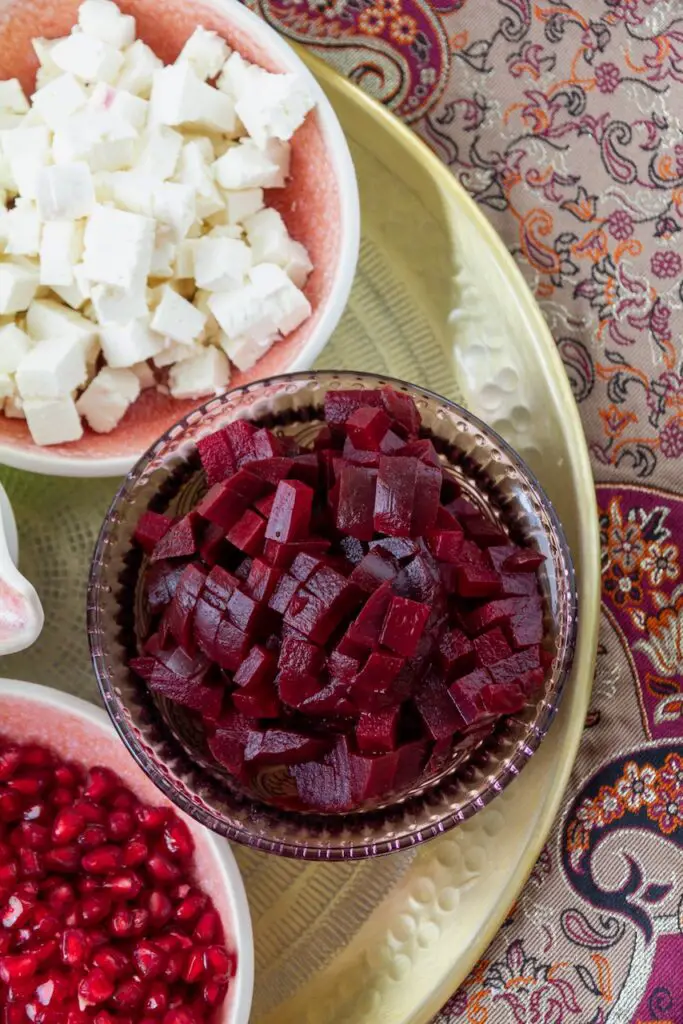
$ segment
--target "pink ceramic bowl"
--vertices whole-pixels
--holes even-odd
[[[305,78],[318,103],[292,141],[292,176],[286,188],[271,191],[267,202],[280,211],[292,235],[306,245],[315,268],[304,289],[314,310],[311,317],[283,341],[277,344],[247,373],[234,373],[231,388],[279,373],[310,368],[335,329],[349,296],[358,256],[360,221],[357,182],[347,143],[333,109],[318,84],[294,51],[273,29],[235,0],[116,0],[122,10],[136,17],[139,36],[167,63],[173,61],[197,24],[217,31],[246,58],[273,72],[294,71]],[[201,402],[177,401],[151,390],[145,392],[111,434],[96,434],[87,428],[80,442],[40,448],[33,443],[24,421],[0,418],[0,464],[52,475],[91,477],[119,476],[126,473],[143,453],[162,433]],[[24,0],[0,0],[0,79],[18,76],[27,92],[33,91],[37,64],[31,44],[33,37],[55,38],[68,34],[76,21],[80,0],[53,0],[49,3],[29,3]]]
[[[65,693],[31,683],[0,679],[0,733],[20,742],[35,742],[49,747],[62,757],[85,765],[100,764],[113,769],[141,800],[154,805],[170,804],[133,761],[111,726],[107,715],[98,707]],[[243,882],[228,843],[174,808],[183,818],[193,833],[197,874],[205,891],[210,895],[222,919],[227,943],[237,953],[237,974],[233,980],[218,1024],[247,1024],[252,1000],[254,963],[252,928]]]

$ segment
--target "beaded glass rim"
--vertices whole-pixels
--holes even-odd
[[[468,410],[430,391],[387,376],[347,371],[314,371],[286,374],[257,381],[206,402],[176,423],[142,456],[120,485],[106,516],[94,552],[88,589],[87,624],[91,657],[104,704],[125,746],[153,782],[186,813],[217,833],[253,848],[289,857],[325,860],[358,859],[410,848],[451,829],[481,810],[517,776],[546,735],[559,705],[573,659],[577,622],[577,596],[573,563],[564,532],[550,500],[525,462],[499,435]],[[116,625],[120,620],[120,581],[135,524],[170,473],[178,473],[195,451],[195,440],[237,418],[262,419],[278,403],[301,412],[334,388],[375,388],[388,385],[412,395],[435,436],[442,438],[447,427],[456,435],[449,443],[463,452],[463,459],[476,470],[478,487],[488,485],[489,495],[502,482],[515,491],[508,499],[507,520],[524,524],[526,534],[547,556],[546,600],[551,604],[555,657],[542,694],[522,714],[505,719],[505,727],[484,742],[464,764],[426,788],[379,809],[326,815],[286,812],[235,793],[191,759],[155,706],[135,694],[144,685],[127,669]]]

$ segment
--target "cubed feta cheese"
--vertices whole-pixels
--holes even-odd
[[[50,40],[43,38],[34,38],[31,42],[40,66],[39,67],[36,76],[36,89],[41,89],[52,80],[61,75],[61,70],[57,65],[52,58],[52,51],[55,45],[58,40]]]
[[[297,74],[272,74],[260,68],[253,66],[249,69],[244,87],[237,93],[235,111],[251,137],[258,145],[264,145],[270,139],[274,138],[284,142],[290,140],[314,105],[314,100],[304,80]]]
[[[52,151],[54,162],[59,164],[82,160],[86,161],[92,171],[115,171],[131,167],[135,162],[139,147],[139,134],[129,123],[109,112],[97,114],[87,109],[77,112],[60,126],[54,135]]]
[[[235,190],[280,187],[284,185],[289,174],[290,154],[289,144],[270,139],[264,147],[259,147],[251,138],[245,138],[231,148],[213,164],[216,180],[225,190]]]
[[[0,374],[14,374],[23,358],[29,351],[33,344],[28,335],[15,324],[9,323],[0,328]]]
[[[109,114],[124,121],[138,131],[143,130],[146,124],[149,102],[126,90],[120,89],[105,83],[99,83],[94,89],[88,101],[88,109],[92,112],[98,114]]]
[[[27,264],[14,261],[0,263],[0,315],[14,314],[26,310],[34,298],[39,285],[38,269]]]
[[[23,399],[38,397],[45,398],[67,396],[86,382],[87,374],[84,347],[67,337],[58,337],[38,342],[22,359],[17,370],[16,377],[18,390]]]
[[[238,191],[225,191],[223,195],[226,207],[228,224],[242,223],[246,219],[264,208],[264,196],[262,188],[251,188]]]
[[[25,198],[33,199],[36,195],[36,183],[39,172],[50,160],[51,141],[49,128],[38,126],[36,127],[14,129],[2,133],[2,151],[7,159],[16,190]]]
[[[20,127],[25,126],[28,115],[15,114],[4,111],[0,111],[0,130],[13,130]]]
[[[163,335],[183,344],[190,344],[202,334],[206,321],[206,316],[168,286],[164,286],[161,300],[154,313],[151,325],[152,329]]]
[[[73,221],[51,221],[43,225],[40,253],[40,284],[48,286],[69,286],[74,284],[74,267],[79,262],[82,252],[82,226]]]
[[[249,282],[241,287],[228,291],[215,293],[208,302],[209,309],[229,339],[247,337],[255,343],[264,342],[279,330],[273,310],[263,301],[263,297],[252,283]]]
[[[235,99],[245,87],[248,81],[250,69],[255,66],[244,59],[238,51],[233,51],[226,62],[217,80],[217,87]]]
[[[252,264],[252,255],[248,246],[243,241],[222,237],[203,237],[196,242],[194,261],[196,282],[198,287],[211,291],[222,291],[242,284]]]
[[[86,272],[91,281],[112,285],[127,290],[144,286],[150,269],[152,253],[154,247],[155,221],[151,218],[103,206],[96,206],[86,225],[84,240],[85,245],[84,262]]]
[[[155,72],[151,97],[151,118],[154,123],[174,126],[201,127],[213,132],[234,133],[237,127],[233,101],[230,97],[201,81],[189,63],[184,63],[168,66]]]
[[[202,27],[198,26],[185,44],[177,60],[178,63],[185,61],[189,62],[200,79],[204,80],[216,78],[230,55],[230,49],[226,43],[216,32],[207,30]]]
[[[61,74],[33,94],[32,99],[33,109],[39,113],[43,121],[54,131],[62,125],[65,120],[84,107],[88,100],[87,93],[75,76],[68,74]]]
[[[294,330],[312,314],[311,306],[304,293],[297,288],[287,275],[279,266],[264,263],[253,267],[249,275],[251,283],[261,295],[264,301],[272,312],[278,329],[284,336]]]
[[[132,44],[135,38],[136,27],[134,17],[122,13],[116,4],[108,0],[86,0],[79,6],[78,19],[80,28],[85,35],[108,44],[118,50],[124,49]]]
[[[104,367],[91,382],[76,403],[78,412],[84,417],[92,429],[100,433],[108,433],[116,427],[130,406],[140,394],[140,382],[136,374],[128,369],[115,369]]]
[[[20,396],[17,394],[10,397],[5,401],[4,410],[4,414],[7,418],[14,419],[26,419],[23,406],[24,404]]]
[[[148,311],[146,295],[145,280],[141,284],[129,289],[124,289],[110,284],[96,284],[91,289],[91,297],[97,321],[100,325],[117,324],[125,324],[134,319],[145,316]]]
[[[150,329],[150,317],[143,317],[121,325],[107,325],[101,329],[101,342],[103,354],[108,365],[115,368],[131,367],[158,354],[164,348],[164,338]]]
[[[219,342],[221,347],[235,367],[242,372],[250,370],[265,354],[279,337],[278,333],[273,333],[258,343],[249,337],[228,338],[224,331],[220,331]]]
[[[27,199],[19,198],[12,209],[8,211],[4,221],[3,230],[7,238],[5,250],[8,254],[28,256],[38,256],[40,247],[41,227],[41,220],[35,203]]]
[[[4,405],[6,400],[14,397],[16,393],[16,386],[14,377],[7,373],[0,372],[0,408],[4,409]]]
[[[106,173],[106,178],[108,197],[117,206],[134,213],[149,214],[152,209],[154,187],[158,184],[151,176],[136,168],[131,170]],[[105,195],[105,189],[101,188],[99,193]]]
[[[91,215],[95,206],[95,194],[91,171],[85,162],[78,161],[71,163],[57,164],[41,168],[36,179],[36,198],[41,220],[52,221],[76,220]]]
[[[186,239],[178,245],[176,250],[175,273],[175,277],[180,280],[187,279],[193,279],[195,274],[195,250],[198,243],[199,239]]]
[[[165,338],[164,346],[160,353],[153,357],[153,364],[160,369],[168,367],[193,357],[199,350],[200,346],[194,343],[186,344],[174,341],[169,338]]]
[[[56,42],[52,49],[50,55],[55,64],[65,72],[71,73],[81,80],[90,83],[101,82],[113,82],[123,67],[124,61],[123,55],[114,47],[107,43],[83,32],[76,32]]]
[[[137,39],[125,52],[123,65],[117,80],[117,86],[145,99],[149,98],[152,87],[154,73],[163,67],[163,63],[146,44]]]
[[[73,269],[73,281],[69,286],[53,285],[52,289],[67,305],[76,310],[80,309],[90,297],[90,283],[85,273],[85,269],[82,263],[78,263]]]
[[[180,164],[176,179],[182,183],[192,186],[196,193],[196,207],[197,217],[202,220],[224,209],[223,199],[213,179],[209,164],[205,160],[200,146],[195,140],[184,145],[180,158]]]
[[[140,362],[130,367],[130,369],[137,377],[139,381],[141,390],[145,390],[155,386],[156,380],[153,371],[147,362]]]
[[[283,219],[277,211],[271,208],[262,210],[243,221],[249,243],[252,249],[253,264],[266,263],[275,263],[283,269],[298,288],[302,288],[313,267],[305,247],[290,237]]]
[[[172,178],[176,171],[183,146],[183,136],[168,126],[160,125],[155,125],[148,128],[142,136],[142,146],[139,157],[136,163],[136,169],[154,179],[161,180]]]
[[[156,219],[172,229],[172,240],[177,244],[185,238],[189,229],[197,217],[196,202],[196,192],[192,185],[172,182],[157,182],[153,190],[153,213]]]
[[[29,103],[18,80],[14,78],[12,79],[0,81],[0,110],[15,114],[24,114],[28,112],[29,108]]]
[[[168,279],[173,278],[177,247],[173,240],[173,229],[168,225],[158,222],[155,237],[155,242],[150,269],[150,277],[157,279]]]
[[[169,385],[171,393],[176,399],[193,399],[218,393],[228,385],[230,378],[228,359],[219,348],[209,345],[190,358],[171,367],[169,374]]]
[[[83,316],[58,302],[41,298],[31,303],[26,316],[26,328],[29,335],[34,341],[57,339],[64,339],[87,350],[90,344],[98,338],[97,326]]]
[[[23,400],[19,414],[25,416],[33,441],[37,444],[43,446],[65,443],[78,440],[83,436],[82,424],[74,402],[70,395],[51,398],[32,398]],[[9,415],[6,406],[5,415]]]

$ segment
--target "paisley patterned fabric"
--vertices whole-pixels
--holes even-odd
[[[531,878],[489,951],[437,1019],[442,1024],[683,1024],[683,502],[683,37],[682,0],[311,0],[249,0],[249,5],[292,39],[306,43],[413,126],[481,205],[517,259],[555,335],[583,420],[595,470],[602,531],[603,617],[593,704],[563,811]]]

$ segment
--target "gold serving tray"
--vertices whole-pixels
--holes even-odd
[[[599,585],[597,517],[589,461],[582,429],[565,373],[544,319],[501,241],[446,167],[408,130],[372,100],[319,62],[310,60],[349,137],[360,183],[363,231],[360,264],[351,300],[340,327],[318,363],[321,367],[366,370],[410,380],[463,403],[501,432],[530,463],[557,507],[573,551],[580,588],[579,632],[574,671],[553,729],[519,779],[482,812],[456,830],[414,851],[359,863],[299,863],[236,848],[253,914],[256,947],[255,1024],[421,1024],[429,1020],[465,977],[496,932],[532,868],[555,818],[578,746],[591,689],[598,625]],[[99,525],[116,486],[113,480],[67,480],[0,470],[19,524],[22,571],[33,581],[44,603],[47,627],[32,650],[3,660],[3,675],[42,682],[98,701],[84,629],[87,568]]]

